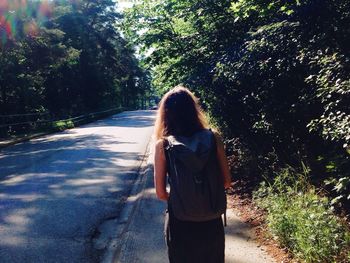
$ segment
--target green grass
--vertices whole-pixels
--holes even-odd
[[[312,263],[320,262],[324,263],[339,262],[350,262],[350,234],[344,222],[334,214],[330,200],[326,197],[319,194],[314,186],[309,184],[307,178],[307,173],[301,174],[290,168],[286,168],[280,172],[273,182],[269,183],[265,182],[261,184],[260,188],[254,192],[254,200],[260,207],[266,210],[267,214],[266,220],[268,228],[271,234],[282,246],[287,248],[295,257],[303,262]]]

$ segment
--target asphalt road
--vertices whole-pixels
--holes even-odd
[[[37,263],[64,262],[98,262],[103,257],[104,249],[100,247],[95,248],[93,240],[101,234],[98,229],[105,222],[112,219],[117,219],[121,212],[125,201],[137,177],[139,167],[153,130],[154,112],[150,111],[138,111],[119,114],[82,127],[47,136],[0,150],[0,263],[33,262]]]

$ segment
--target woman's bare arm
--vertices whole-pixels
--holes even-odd
[[[222,141],[221,137],[218,133],[214,132],[215,135],[217,147],[217,154],[221,170],[224,180],[224,185],[225,189],[229,188],[231,185],[231,177],[227,159],[225,152],[224,145]]]
[[[158,140],[155,146],[154,165],[154,182],[156,190],[157,197],[162,200],[167,201],[169,197],[169,195],[166,190],[166,173],[167,175],[166,160],[165,153],[163,145],[163,140]]]

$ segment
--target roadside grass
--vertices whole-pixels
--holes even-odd
[[[280,171],[272,182],[266,181],[262,183],[258,189],[253,194],[253,199],[259,207],[263,208],[267,212],[266,221],[268,229],[273,238],[277,240],[282,246],[288,249],[295,258],[303,262],[312,263],[320,262],[325,263],[331,263],[350,262],[350,233],[345,221],[335,215],[329,198],[323,195],[312,185],[308,181],[307,171],[300,173],[289,167]]]
[[[29,127],[24,128],[17,132],[13,132],[9,134],[5,131],[6,136],[0,136],[0,148],[6,147],[13,144],[21,142],[47,134],[58,132],[70,129],[102,119],[107,117],[130,109],[124,108],[117,108],[109,110],[93,113],[84,114],[80,116],[62,120],[52,121],[49,120],[47,121],[29,123]]]
[[[52,129],[55,130],[62,131],[66,129],[70,129],[75,127],[74,122],[70,120],[60,120],[62,121],[57,121],[52,123]]]

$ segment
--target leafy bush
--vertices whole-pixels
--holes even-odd
[[[348,262],[349,255],[345,255],[350,248],[350,234],[344,223],[335,215],[329,199],[317,193],[316,188],[312,186],[308,183],[308,172],[298,173],[291,168],[284,168],[271,183],[266,182],[262,183],[259,189],[254,192],[254,199],[259,206],[267,211],[267,225],[274,238],[278,240],[282,246],[287,247],[295,257],[306,262]]]
[[[74,123],[72,122],[74,121],[68,120],[63,120],[61,121],[57,121],[52,124],[52,128],[56,130],[62,131],[66,129],[70,129],[75,127]]]

